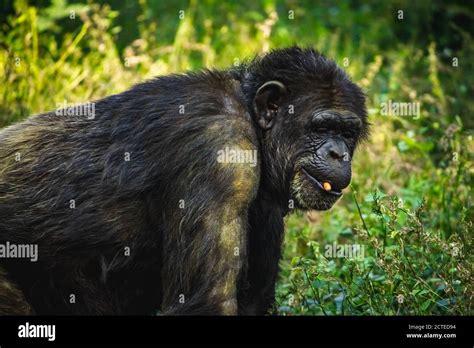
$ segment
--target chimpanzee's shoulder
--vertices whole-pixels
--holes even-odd
[[[190,87],[187,93],[191,100],[201,103],[204,101],[207,103],[214,103],[224,113],[230,115],[235,115],[244,116],[250,121],[247,104],[242,90],[240,81],[236,80],[229,71],[211,70],[206,69],[195,73],[190,73],[186,76]]]

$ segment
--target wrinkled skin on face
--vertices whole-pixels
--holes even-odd
[[[314,113],[307,131],[302,142],[304,150],[296,156],[294,167],[294,174],[291,184],[291,193],[299,208],[306,209],[327,210],[341,197],[343,189],[349,185],[351,178],[351,160],[362,129],[362,122],[358,116],[349,111],[340,111],[328,109]],[[329,183],[328,188],[324,189],[324,183]]]
[[[368,133],[368,125],[364,94],[335,63],[314,52],[313,58],[294,63],[295,66],[284,67],[284,58],[279,68],[287,71],[287,75],[292,75],[291,79],[286,79],[284,71],[279,79],[264,82],[255,94],[254,107],[258,125],[264,130],[264,153],[269,169],[276,168],[274,172],[279,173],[280,178],[276,175],[268,181],[278,182],[284,172],[283,186],[287,185],[289,199],[293,199],[297,208],[302,209],[328,210],[342,195],[344,190],[351,182],[351,161],[357,145]]]

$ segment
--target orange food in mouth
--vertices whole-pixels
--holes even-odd
[[[328,182],[323,182],[323,186],[324,190],[328,192],[332,190],[331,184]]]

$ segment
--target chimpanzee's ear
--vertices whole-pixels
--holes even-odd
[[[256,120],[260,127],[265,130],[272,128],[274,118],[279,110],[279,107],[284,95],[287,93],[287,90],[283,83],[276,81],[268,81],[261,86],[257,91],[254,100],[254,108],[255,114],[257,119]]]

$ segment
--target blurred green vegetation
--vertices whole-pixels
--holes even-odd
[[[330,212],[295,213],[288,218],[281,277],[277,289],[277,312],[284,315],[305,314],[328,315],[473,314],[473,238],[471,181],[473,144],[473,8],[463,1],[379,1],[245,1],[237,2],[140,0],[136,2],[112,1],[18,0],[0,4],[0,128],[38,112],[54,109],[65,101],[71,103],[91,100],[122,91],[139,81],[153,76],[205,67],[225,68],[273,48],[296,44],[314,47],[343,66],[367,92],[372,127],[372,138],[356,152],[352,187]],[[381,104],[390,101],[420,103],[420,117],[381,116]],[[364,246],[365,258],[328,257],[324,249],[333,243]]]

